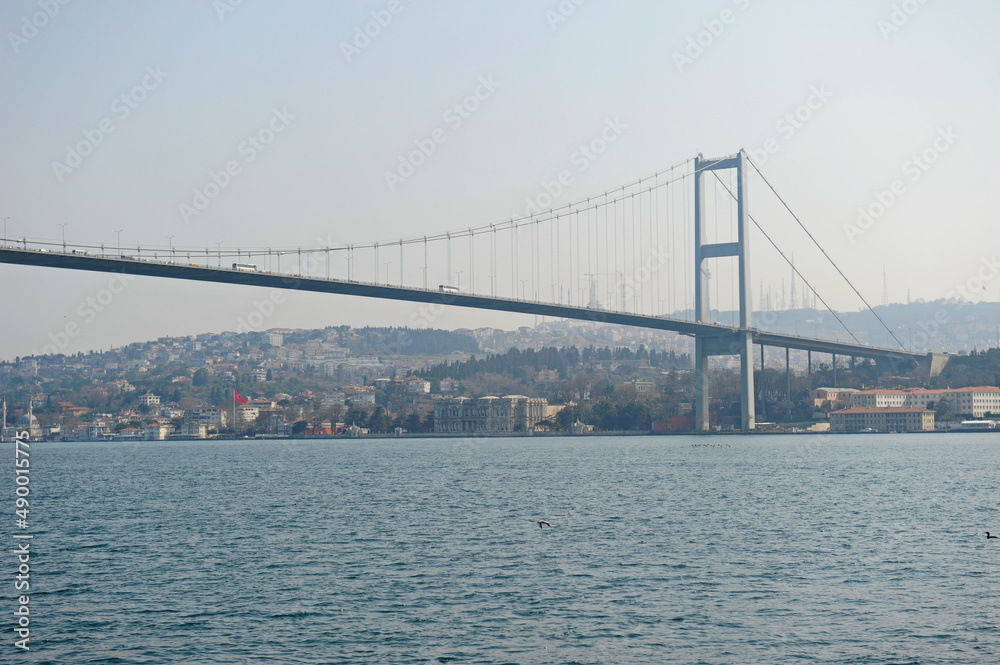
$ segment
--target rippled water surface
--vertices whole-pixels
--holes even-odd
[[[1000,435],[769,436],[208,442],[32,445],[32,652],[13,649],[13,554],[5,555],[2,662],[95,663],[873,663],[1000,663],[1000,540],[986,541],[984,530],[1000,531]],[[4,443],[3,495],[13,514],[13,451]]]

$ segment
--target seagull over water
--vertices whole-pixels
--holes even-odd
[[[552,526],[548,521],[544,520],[537,520],[537,522],[540,528],[545,528],[543,527],[547,526],[551,528]]]

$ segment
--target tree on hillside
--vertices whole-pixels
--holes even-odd
[[[929,402],[927,408],[930,410],[935,411],[935,420],[939,422],[950,421],[955,419],[954,406],[950,400],[946,398],[943,398],[934,402]]]
[[[365,426],[373,432],[383,433],[392,431],[393,422],[392,418],[384,408],[379,405],[372,413]]]

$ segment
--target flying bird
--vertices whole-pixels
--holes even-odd
[[[547,526],[551,528],[552,526],[548,521],[544,520],[538,520],[537,522],[540,528],[545,528],[543,527]]]

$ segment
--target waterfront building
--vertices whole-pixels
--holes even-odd
[[[932,408],[942,400],[947,400],[955,413],[968,414],[975,418],[982,418],[987,414],[1000,414],[1000,388],[989,386],[977,386],[964,388],[892,390],[878,389],[870,389],[856,392],[852,396],[852,405],[862,407],[875,407],[908,406],[923,408]]]
[[[205,422],[210,428],[218,430],[225,426],[228,421],[228,415],[226,410],[216,407],[202,406],[191,409],[187,411],[187,420],[194,422]]]
[[[2,425],[0,425],[0,441],[14,441],[17,436],[23,432],[27,432],[30,440],[39,440],[43,438],[44,432],[42,427],[38,419],[33,413],[33,406],[31,401],[28,402],[28,411],[17,420],[17,425],[13,427],[8,426],[8,420],[7,403],[4,398],[2,411],[3,417]]]
[[[260,414],[260,407],[250,404],[241,404],[237,410],[238,421],[242,424],[248,424],[256,421]]]
[[[209,426],[207,422],[203,421],[199,421],[185,420],[180,431],[180,436],[184,438],[204,439],[208,438],[209,432],[208,430]]]
[[[462,397],[442,401],[434,408],[434,425],[436,433],[477,433],[482,434],[529,431],[549,415],[547,399],[541,398],[531,398],[520,395],[509,395],[504,397],[488,396],[476,399]]]
[[[853,406],[853,395],[859,392],[859,390],[850,388],[839,388],[821,387],[810,391],[810,399],[814,408],[833,410],[848,408]]]
[[[851,397],[853,407],[868,408],[876,408],[899,407],[907,406],[907,402],[909,395],[908,391],[900,390],[878,389],[869,389],[856,392]]]
[[[166,440],[175,428],[169,424],[157,423],[155,424],[148,424],[144,426],[143,437],[146,440]]]
[[[988,386],[978,386],[954,389],[943,389],[935,390],[913,389],[909,405],[927,408],[931,408],[942,400],[950,402],[953,412],[959,414],[968,414],[977,419],[982,418],[988,414],[1000,414],[1000,388]]]
[[[871,407],[854,407],[832,412],[830,414],[832,432],[909,432],[934,430],[934,412],[923,408],[899,406]]]

